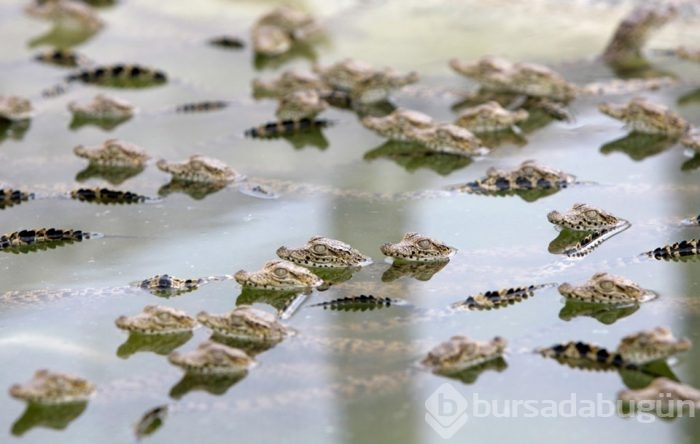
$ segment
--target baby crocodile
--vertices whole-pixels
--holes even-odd
[[[35,198],[35,194],[34,193],[17,190],[10,188],[0,188],[0,209],[7,208]]]
[[[491,194],[504,192],[509,193],[521,191],[542,190],[559,190],[575,183],[576,177],[567,173],[537,164],[533,159],[524,162],[517,168],[510,171],[498,170],[492,167],[488,169],[484,178],[464,184],[452,186],[449,190],[456,191],[483,194]]]
[[[254,360],[241,350],[211,341],[201,342],[195,350],[188,352],[172,352],[168,357],[169,362],[183,369],[186,373],[212,375],[222,375],[245,374],[255,364]]]
[[[568,283],[561,284],[558,288],[559,293],[567,299],[589,303],[602,304],[623,305],[638,304],[654,298],[657,296],[653,291],[647,290],[628,279],[623,277],[611,275],[605,272],[600,272],[594,274],[588,281],[583,284],[578,286],[574,286]]]
[[[316,268],[333,268],[360,267],[368,265],[372,263],[372,259],[352,247],[348,244],[341,241],[320,236],[315,236],[310,238],[306,245],[295,249],[291,249],[284,246],[277,249],[276,254],[282,259],[304,266]]]
[[[83,104],[73,101],[68,104],[68,109],[73,115],[75,119],[80,119],[87,120],[91,119],[98,120],[126,120],[132,117],[136,111],[136,107],[124,100],[119,98],[104,94],[98,94],[90,101]]]
[[[446,261],[456,253],[457,249],[434,239],[419,234],[414,232],[410,232],[405,234],[400,242],[396,243],[385,243],[379,248],[384,255],[400,260],[414,262],[429,262]]]
[[[112,65],[104,65],[82,69],[65,77],[65,83],[58,84],[42,92],[42,97],[55,97],[68,91],[71,84],[78,82],[108,87],[127,88],[143,88],[161,85],[167,82],[167,75],[162,71],[136,64],[116,64]]]
[[[461,111],[454,123],[475,133],[496,132],[515,128],[517,124],[521,123],[528,119],[529,113],[525,110],[521,110],[511,111],[502,107],[497,101],[489,101],[480,105],[466,109]]]
[[[190,331],[196,326],[196,320],[182,311],[169,307],[157,305],[147,305],[140,314],[130,317],[120,316],[115,320],[115,324],[118,328],[133,333],[152,335],[159,335],[180,333]]]
[[[85,57],[73,50],[68,48],[54,48],[40,53],[35,56],[34,59],[40,62],[57,66],[73,68],[86,65],[90,62]]]
[[[616,351],[609,351],[604,348],[582,342],[571,342],[550,347],[539,349],[539,353],[546,357],[551,357],[575,367],[590,365],[603,369],[607,366],[622,368],[636,369],[653,361],[665,359],[680,352],[687,351],[691,346],[691,342],[686,338],[676,339],[666,327],[658,327],[652,330],[643,331],[623,337]]]
[[[19,122],[27,120],[33,116],[34,112],[33,106],[29,100],[25,98],[17,96],[0,96],[0,121],[5,120],[11,122]]]
[[[332,122],[324,119],[319,119],[304,118],[296,120],[283,120],[274,122],[270,122],[263,125],[246,130],[244,135],[252,138],[265,139],[282,137],[291,135],[302,132],[318,129],[325,128],[333,124]]]
[[[653,103],[643,98],[636,98],[624,105],[617,105],[606,103],[599,105],[599,110],[603,113],[609,116],[624,122],[630,130],[643,133],[654,134],[662,134],[671,137],[679,137],[689,130],[689,124],[685,119],[665,106]]]
[[[156,165],[160,170],[171,174],[174,181],[203,183],[210,184],[223,184],[244,179],[245,177],[221,161],[202,155],[197,154],[191,156],[188,160],[180,162],[168,162],[163,159],[158,160]]]
[[[279,121],[291,120],[292,121],[304,119],[314,120],[318,114],[328,108],[328,104],[316,90],[303,90],[296,91],[287,95],[280,97],[277,109],[275,113]]]
[[[630,224],[626,220],[618,218],[610,213],[583,203],[575,203],[570,211],[564,214],[554,211],[547,214],[548,221],[560,228],[576,231],[595,232],[605,231],[615,229],[625,224]]]
[[[66,243],[79,242],[86,239],[101,237],[101,234],[85,232],[80,230],[52,228],[38,228],[36,229],[27,229],[15,232],[4,234],[0,236],[0,251],[13,252],[25,252],[51,248]]]
[[[700,248],[699,241],[695,239],[685,240],[661,247],[659,247],[645,253],[648,256],[658,260],[677,260],[686,257],[700,255]]]
[[[95,390],[95,386],[90,382],[85,379],[72,375],[54,372],[44,369],[36,371],[31,381],[25,384],[16,384],[10,387],[9,392],[12,397],[32,403],[47,405],[87,402]]]
[[[116,190],[105,188],[98,188],[81,188],[70,192],[70,197],[78,201],[102,204],[133,204],[159,200],[153,198],[127,191]]]
[[[242,270],[235,273],[234,278],[241,285],[246,287],[270,290],[308,290],[323,285],[323,280],[305,268],[288,261],[280,260],[274,260],[266,263],[262,269],[254,272],[249,272]]]
[[[269,344],[276,344],[294,333],[288,327],[278,321],[275,315],[248,305],[240,305],[228,313],[221,315],[210,314],[204,311],[197,314],[197,320],[204,326],[212,330],[216,335],[246,341]]]
[[[490,342],[481,342],[472,340],[465,336],[454,336],[447,341],[433,348],[420,363],[437,374],[448,375],[453,375],[461,372],[467,369],[501,357],[507,345],[507,341],[500,337],[494,337]]]
[[[433,128],[437,123],[429,116],[420,112],[403,108],[398,108],[391,113],[383,117],[369,116],[364,117],[360,120],[363,126],[376,132],[380,135],[389,139],[399,141],[411,141],[415,140],[415,134],[417,130]]]
[[[487,310],[503,308],[523,301],[534,296],[534,292],[540,289],[552,287],[556,284],[548,283],[546,284],[532,285],[525,287],[515,287],[493,291],[489,291],[472,296],[467,297],[465,300],[451,304],[451,308],[458,310]]]
[[[371,295],[362,295],[357,296],[343,297],[329,301],[325,301],[320,303],[308,305],[308,307],[323,307],[324,311],[326,309],[340,311],[363,311],[376,309],[390,306],[402,302],[396,299],[392,299],[387,297],[378,297]]]
[[[151,158],[143,149],[131,143],[117,139],[109,139],[99,145],[94,147],[87,147],[80,145],[74,148],[74,154],[89,161],[91,165],[104,168],[127,168],[131,169],[144,168],[146,161]]]

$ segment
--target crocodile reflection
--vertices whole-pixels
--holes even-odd
[[[16,436],[21,436],[33,428],[38,427],[42,427],[57,430],[63,430],[67,428],[69,424],[80,416],[87,407],[88,402],[76,402],[56,405],[45,405],[34,403],[29,403],[27,407],[20,417],[14,422],[11,429],[11,433]]]
[[[0,119],[0,144],[6,140],[21,141],[31,126],[31,119],[27,119],[15,121],[11,121],[3,119]]]
[[[470,157],[460,156],[443,153],[438,153],[426,149],[422,145],[415,143],[389,140],[381,145],[365,153],[362,159],[369,161],[380,158],[386,158],[391,160],[409,172],[422,168],[426,168],[432,170],[441,175],[445,176],[452,172],[468,166],[473,162]]]
[[[600,147],[601,154],[609,154],[615,152],[621,152],[627,155],[634,161],[640,161],[652,156],[659,154],[674,145],[676,141],[674,139],[663,134],[649,134],[637,132],[631,132],[625,137],[606,143]]]
[[[80,183],[85,182],[93,178],[99,178],[104,180],[113,185],[120,185],[125,181],[139,174],[144,171],[145,167],[109,167],[94,165],[90,165],[82,170],[76,175],[75,180]]]
[[[160,355],[165,356],[186,343],[192,338],[193,334],[191,331],[168,334],[156,335],[134,333],[130,333],[126,341],[118,347],[116,355],[125,360],[134,354],[141,352],[151,352]]]
[[[381,278],[382,282],[392,282],[402,277],[407,277],[422,281],[429,281],[434,275],[440,271],[449,263],[449,258],[448,260],[431,262],[414,262],[398,260],[394,260],[390,267],[383,273]]]

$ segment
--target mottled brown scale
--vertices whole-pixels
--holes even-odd
[[[16,251],[26,247],[30,247],[35,246],[40,247],[44,245],[48,246],[63,242],[69,242],[80,241],[94,237],[95,233],[88,233],[80,230],[49,228],[40,228],[38,229],[27,229],[15,232],[4,234],[0,237],[0,251]]]
[[[353,296],[345,297],[310,305],[308,307],[323,307],[323,309],[342,311],[361,311],[372,310],[385,307],[388,307],[398,302],[397,300],[384,297],[378,297],[371,295],[360,295],[358,296]]]
[[[162,71],[136,64],[134,65],[117,64],[113,65],[105,65],[83,70],[66,77],[67,82],[78,81],[91,84],[108,84],[111,82],[120,80],[122,81],[126,80],[134,82],[146,82],[154,84],[159,84],[167,82],[167,75]]]
[[[27,192],[10,188],[0,188],[0,209],[7,208],[35,198],[34,193]]]
[[[224,109],[230,105],[230,102],[226,101],[202,101],[204,102],[185,103],[187,104],[178,105],[175,109],[175,113],[198,113],[218,111]]]
[[[35,60],[44,63],[64,67],[77,67],[84,63],[85,61],[84,57],[72,50],[67,48],[55,48],[39,54],[35,56]]]
[[[689,256],[695,256],[700,254],[699,242],[695,239],[691,239],[689,240],[685,240],[661,247],[659,247],[651,251],[646,252],[645,254],[658,260],[671,260],[678,259]]]
[[[310,130],[328,127],[333,123],[324,119],[311,119],[305,118],[297,120],[285,120],[272,122],[253,128],[246,130],[244,134],[248,137],[265,139],[266,138],[274,138],[287,136]]]
[[[516,287],[491,291],[468,297],[463,301],[452,304],[451,307],[455,309],[480,310],[488,310],[506,307],[523,301],[534,296],[534,291],[539,289],[546,288],[553,286],[555,284],[543,284],[539,285],[532,285],[525,287]]]
[[[618,368],[637,369],[636,365],[625,361],[619,353],[610,351],[600,346],[579,341],[577,342],[572,341],[562,344],[557,344],[549,347],[538,349],[537,352],[543,356],[553,358],[574,367],[586,368],[587,365],[597,366],[601,369],[610,368]]]
[[[104,188],[82,188],[71,191],[70,195],[72,199],[78,200],[84,202],[103,204],[126,204],[143,203],[150,199],[149,197],[126,191],[116,190]]]

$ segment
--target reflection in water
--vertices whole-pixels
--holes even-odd
[[[169,393],[170,397],[177,400],[181,398],[191,391],[204,391],[210,394],[219,396],[225,394],[229,388],[247,376],[247,370],[242,372],[233,374],[201,374],[185,373],[181,380],[176,383],[171,389]]]
[[[253,357],[274,347],[280,342],[278,341],[257,341],[223,335],[215,332],[211,335],[210,340],[224,345],[242,350],[249,356]]]
[[[151,352],[160,355],[166,355],[189,341],[194,334],[190,331],[177,333],[167,334],[150,334],[130,333],[127,340],[119,346],[116,353],[119,358],[126,359],[137,352]]]
[[[448,264],[450,260],[429,262],[415,262],[403,261],[395,259],[391,265],[382,275],[382,282],[391,282],[405,276],[421,281],[428,281]]]
[[[687,93],[681,96],[677,100],[678,105],[685,105],[692,104],[696,102],[700,102],[700,87]]]
[[[436,152],[428,150],[419,144],[407,142],[394,141],[390,140],[379,146],[365,153],[363,157],[365,160],[369,161],[379,158],[389,158],[409,172],[415,171],[420,168],[427,168],[432,170],[441,175],[447,175],[456,170],[466,167],[472,163],[472,158]]]
[[[516,132],[511,129],[504,130],[493,132],[475,133],[482,142],[485,147],[494,148],[499,145],[507,143],[518,146],[523,146],[527,144],[527,139],[522,135],[520,131]]]
[[[63,430],[74,420],[80,416],[87,407],[87,402],[72,403],[52,405],[46,405],[34,403],[29,403],[26,409],[23,413],[14,423],[10,432],[16,436],[20,436],[35,427],[44,427],[57,430]]]
[[[464,384],[474,384],[482,373],[491,370],[498,372],[502,372],[506,370],[508,366],[507,363],[503,357],[498,357],[496,358],[475,366],[463,370],[457,373],[446,374],[442,374],[442,376],[462,382]]]
[[[285,291],[281,291],[257,289],[246,287],[242,287],[241,292],[236,300],[236,305],[252,305],[256,303],[260,303],[267,304],[273,307],[281,318],[287,318],[292,315],[309,295],[311,291],[302,292],[298,290]]]
[[[28,43],[28,47],[33,48],[40,46],[50,46],[61,49],[77,46],[91,39],[100,29],[92,29],[84,27],[58,26],[54,26],[51,30],[46,33],[31,39]]]
[[[318,57],[315,49],[311,44],[297,40],[292,46],[290,50],[282,54],[273,56],[265,55],[257,53],[254,54],[253,63],[254,68],[259,71],[267,69],[272,70],[276,70],[286,63],[296,59],[304,59],[312,62],[316,62]]]
[[[700,168],[700,153],[695,153],[693,157],[686,161],[681,165],[681,170],[684,171],[692,171],[698,169],[699,166]]]
[[[168,183],[160,187],[158,191],[159,196],[165,197],[173,193],[182,193],[187,195],[196,200],[201,200],[210,194],[220,191],[229,185],[225,183],[213,183],[193,182],[189,182],[173,179]]]
[[[110,131],[131,119],[132,116],[128,116],[114,119],[110,119],[102,118],[101,119],[84,117],[78,117],[74,116],[71,121],[68,128],[74,131],[79,129],[84,126],[94,125],[100,128],[105,131]]]
[[[622,318],[629,316],[634,313],[640,308],[639,304],[624,306],[605,304],[599,304],[579,301],[567,300],[564,306],[559,313],[559,318],[565,321],[569,321],[576,317],[583,316],[591,317],[606,325],[610,325]]]
[[[134,427],[134,433],[137,441],[144,437],[149,436],[156,432],[163,424],[168,414],[169,405],[161,405],[147,411],[136,424]]]
[[[330,301],[326,301],[314,304],[308,305],[307,308],[314,307],[321,307],[325,310],[356,312],[359,311],[370,311],[392,306],[393,305],[407,305],[404,301],[385,297],[376,297],[372,295],[362,295],[338,298]]]
[[[31,123],[30,119],[21,120],[17,121],[11,121],[4,119],[0,118],[0,144],[7,139],[9,139],[17,141],[21,141],[30,127]]]
[[[93,165],[89,165],[77,174],[75,180],[78,182],[84,182],[93,178],[101,178],[113,185],[119,185],[125,181],[141,173],[146,167],[129,168],[109,167],[105,167]]]
[[[613,152],[618,151],[625,153],[632,159],[636,161],[640,161],[660,153],[674,145],[676,140],[665,135],[640,133],[635,131],[622,138],[607,143],[601,146],[600,152],[604,154],[609,154]]]
[[[616,228],[602,230],[597,232],[581,231],[576,231],[563,228],[555,239],[551,241],[548,247],[548,251],[553,254],[562,254],[568,257],[582,257],[588,255],[609,239],[626,230],[631,226],[627,221],[625,223]]]
[[[332,286],[346,281],[350,280],[355,273],[361,270],[361,267],[326,268],[311,267],[307,267],[311,272],[323,280],[323,284],[317,288],[318,291],[322,291],[326,290]]]

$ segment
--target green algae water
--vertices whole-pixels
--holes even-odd
[[[249,177],[312,185],[306,191],[283,193],[278,200],[256,199],[229,188],[197,198],[176,191],[153,204],[110,206],[60,199],[33,200],[0,211],[0,232],[55,226],[104,233],[104,237],[29,254],[0,254],[0,293],[24,299],[40,290],[57,295],[53,300],[0,305],[0,443],[133,443],[135,425],[148,410],[169,403],[171,412],[144,443],[194,442],[436,443],[445,441],[426,418],[426,401],[445,383],[468,401],[466,420],[451,441],[566,441],[696,442],[700,430],[696,418],[659,419],[639,416],[546,414],[530,417],[504,409],[515,401],[614,401],[619,390],[646,384],[625,373],[574,370],[532,353],[535,348],[578,339],[612,348],[626,334],[663,324],[678,336],[700,342],[700,266],[698,262],[633,261],[635,255],[672,242],[700,237],[700,228],[680,227],[679,220],[700,213],[700,162],[678,145],[655,145],[628,139],[622,124],[596,111],[600,101],[626,102],[634,95],[577,98],[569,107],[573,121],[555,121],[500,144],[484,159],[415,158],[362,127],[354,113],[332,108],[322,115],[336,124],[306,137],[257,141],[243,137],[244,130],[274,119],[275,101],[252,99],[251,82],[256,77],[271,78],[285,69],[309,70],[315,61],[325,66],[348,57],[421,73],[421,82],[393,94],[394,105],[422,111],[441,121],[453,121],[460,94],[477,86],[448,70],[449,58],[475,59],[487,54],[547,64],[577,84],[613,78],[612,72],[595,59],[632,3],[477,1],[296,1],[293,5],[315,15],[326,28],[325,37],[310,50],[277,62],[261,63],[250,51],[249,32],[255,19],[279,3],[220,0],[197,2],[124,1],[97,10],[107,26],[93,35],[57,29],[22,12],[25,2],[6,0],[0,6],[0,94],[32,97],[39,113],[25,126],[0,126],[0,180],[16,188],[43,192],[112,185],[83,173],[88,164],[72,154],[73,147],[118,138],[140,145],[155,159],[181,160],[197,152],[220,159]],[[256,357],[259,364],[237,383],[208,385],[189,380],[165,359],[169,350],[190,351],[210,335],[205,327],[167,343],[135,342],[113,325],[115,317],[139,313],[146,304],[160,303],[189,312],[223,313],[244,302],[272,311],[275,298],[246,293],[232,280],[208,283],[196,291],[165,299],[125,286],[156,274],[201,277],[260,269],[280,245],[297,247],[316,234],[343,240],[374,259],[374,263],[324,291],[313,291],[287,322],[298,334]],[[394,322],[426,309],[440,310],[471,295],[501,288],[551,282],[580,284],[598,270],[623,275],[660,295],[637,309],[602,315],[565,306],[555,287],[541,290],[531,299],[504,309]],[[490,167],[510,169],[531,158],[597,185],[572,187],[532,201],[513,196],[454,195],[412,200],[373,200],[342,193],[314,192],[316,188],[387,194],[436,189],[481,178]],[[56,98],[41,99],[38,92],[60,82],[68,71],[31,60],[37,52],[55,45],[71,46],[98,64],[138,63],[166,71],[170,80],[165,86],[114,90],[83,84]],[[549,210],[567,211],[575,202],[585,202],[631,221],[632,226],[581,259],[571,260],[547,250],[559,234],[545,218]],[[505,359],[464,381],[435,376],[416,366],[430,348],[458,333],[483,341],[500,335],[510,341]],[[56,411],[29,410],[6,392],[12,384],[26,382],[41,367],[82,376],[97,384],[98,394],[85,406]],[[434,237],[460,249],[449,263],[426,280],[392,273],[378,246],[397,241],[410,230]],[[696,126],[700,125],[700,65],[657,54],[649,58],[655,67],[678,76],[679,84],[639,94],[675,110]],[[72,127],[67,102],[85,102],[100,91],[118,95],[142,110],[126,123],[106,129],[91,125]],[[700,24],[693,15],[673,22],[654,35],[647,48],[697,46]],[[361,294],[399,298],[410,304],[362,312],[330,311],[308,304]],[[155,197],[170,178],[150,163],[143,172],[117,185],[120,189]],[[700,387],[700,350],[691,349],[662,371],[683,383]],[[231,100],[234,104],[219,112],[186,115],[152,112],[172,105],[203,100]],[[404,348],[309,346],[303,338],[334,343],[348,339],[404,344]],[[206,44],[207,39],[223,34],[239,35],[248,44],[241,50],[224,50]]]

